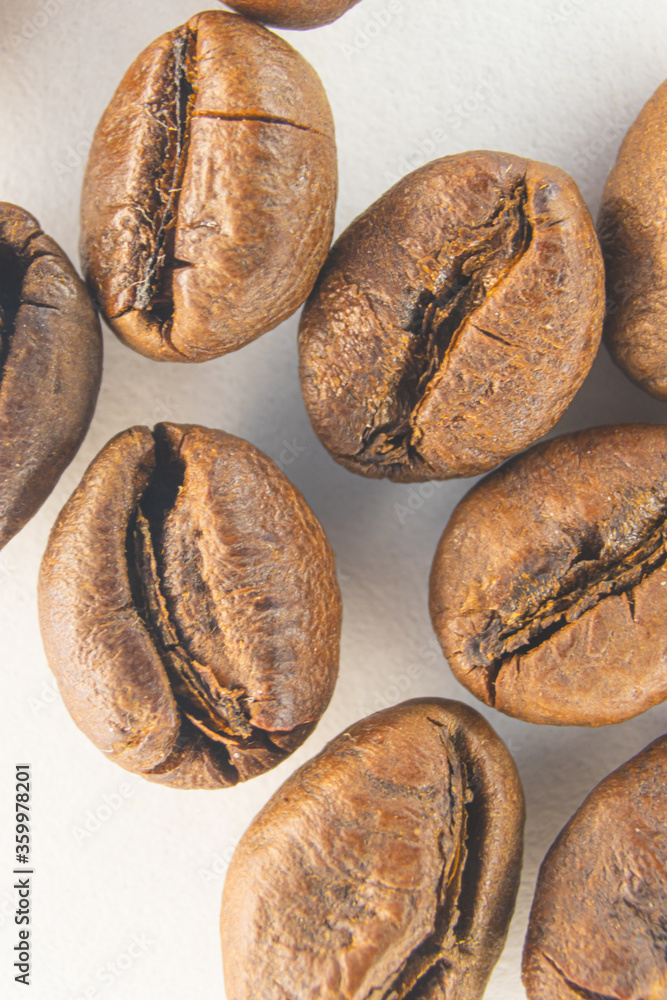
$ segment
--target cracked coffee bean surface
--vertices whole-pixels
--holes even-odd
[[[601,782],[592,792],[555,841],[541,867],[527,933],[523,963],[523,979],[529,1000],[666,1000],[667,989],[667,736],[662,737]]]
[[[353,472],[405,482],[473,475],[489,469],[534,441],[558,420],[587,375],[600,341],[604,306],[604,284],[601,254],[590,216],[573,180],[558,168],[504,154],[481,151],[438,159],[405,177],[359,217],[336,242],[304,310],[300,328],[300,376],[305,403],[315,431],[335,459]]]
[[[39,509],[78,450],[92,418],[101,380],[102,346],[99,322],[85,287],[63,250],[42,231],[36,219],[26,211],[10,203],[0,203],[0,549],[5,545]]]
[[[659,399],[667,400],[667,209],[667,82],[661,85],[645,106],[627,133],[605,187],[598,220],[598,230],[606,265],[608,310],[605,325],[605,340],[613,357],[621,369],[639,386]]]
[[[254,821],[237,848],[228,871],[222,902],[221,928],[226,991],[229,1000],[434,1000],[479,998],[501,952],[513,910],[521,868],[524,798],[515,765],[501,740],[477,712],[457,702],[421,698],[380,712],[350,727],[286,781]]]
[[[330,24],[359,2],[359,0],[226,0],[226,5],[248,17],[253,18],[275,27],[291,29],[308,29]]]
[[[250,778],[280,763],[310,734],[330,700],[337,674],[341,619],[341,604],[332,551],[318,521],[299,493],[266,455],[244,440],[219,431],[191,425],[159,424],[153,431],[139,426],[116,435],[96,458],[54,525],[40,574],[40,621],[47,656],[64,700],[77,725],[106,754],[122,766],[153,781],[184,788],[221,788]]]
[[[597,428],[557,438],[534,447],[482,481],[457,506],[440,541],[432,567],[430,607],[434,627],[454,674],[476,697],[508,714],[533,723],[598,726],[629,720],[667,698],[667,426],[629,425]]]
[[[232,13],[209,10],[157,39],[139,56],[122,81],[95,133],[83,186],[81,250],[84,271],[108,322],[123,342],[155,360],[191,362],[208,360],[239,348],[280,323],[300,306],[311,289],[331,242],[337,186],[337,171],[333,119],[323,87],[313,68],[284,41],[260,25]]]

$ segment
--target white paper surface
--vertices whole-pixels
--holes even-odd
[[[250,820],[285,778],[348,724],[378,708],[418,695],[450,696],[481,707],[454,681],[434,639],[427,610],[427,583],[433,553],[452,508],[472,483],[461,480],[427,488],[366,481],[339,468],[316,441],[300,401],[294,318],[234,355],[200,366],[162,365],[140,358],[105,331],[105,373],[96,416],[82,449],[41,511],[0,556],[0,995],[38,1000],[175,1000],[193,996],[224,998],[217,919],[225,869],[235,845]],[[331,706],[307,744],[274,772],[227,792],[181,792],[151,785],[108,762],[75,727],[57,695],[40,646],[34,584],[51,523],[93,457],[113,434],[129,425],[165,419],[202,423],[244,436],[275,458],[308,499],[335,546],[344,601],[344,626],[340,678]],[[498,149],[558,164],[574,175],[593,213],[625,129],[667,73],[667,6],[660,0],[364,0],[335,25],[306,33],[284,33],[318,70],[329,93],[338,131],[340,174],[338,232],[403,173],[436,156],[476,148]],[[77,261],[78,199],[85,159],[94,127],[127,66],[147,43],[200,9],[189,0],[0,0],[0,199],[21,204]],[[598,780],[667,729],[667,705],[623,725],[595,731],[530,726],[482,709],[515,755],[529,805],[523,878],[509,940],[486,994],[494,1000],[512,1000],[525,995],[520,982],[521,949],[539,863],[557,833]],[[33,773],[32,985],[29,992],[14,981],[14,764],[28,761]],[[666,420],[667,407],[636,390],[614,367],[603,349],[584,387],[556,431],[610,422]]]

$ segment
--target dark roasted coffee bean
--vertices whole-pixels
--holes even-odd
[[[521,864],[524,803],[518,773],[504,745],[478,712],[457,702],[427,699],[403,703],[353,725],[286,781],[244,834],[230,865],[223,894],[221,928],[227,1000],[390,1000],[475,1000],[481,996],[504,943],[515,900]]]
[[[237,349],[289,317],[305,299],[326,256],[332,236],[337,177],[333,121],[323,86],[312,67],[288,44],[262,26],[230,13],[215,11],[198,14],[181,27],[158,38],[137,59],[120,84],[96,131],[84,180],[81,249],[85,273],[106,318],[121,339],[141,353],[160,361],[203,361]]]
[[[667,400],[667,304],[663,290],[667,276],[667,248],[665,218],[662,206],[667,198],[667,81],[652,96],[626,135],[605,187],[598,222],[598,229],[606,264],[607,280],[607,315],[605,323],[605,340],[616,363],[634,382],[659,399]]]
[[[311,732],[331,698],[338,667],[341,608],[332,552],[320,525],[302,497],[268,457],[247,442],[222,432],[189,425],[159,424],[153,432],[141,426],[119,434],[99,453],[55,524],[43,562],[40,579],[40,618],[46,653],[65,702],[76,723],[113,761],[151,780],[183,788],[224,788],[268,770],[289,755]]]
[[[42,232],[36,219],[18,206],[0,202],[0,549],[36,513],[78,450],[92,418],[101,378],[102,349],[100,325],[83,283],[60,247]]]
[[[441,646],[458,680],[483,701],[508,714],[535,723],[597,726],[628,720],[667,698],[667,426],[634,425],[597,428],[556,438],[531,449],[482,481],[458,504],[444,532],[436,554],[431,577],[431,615]]]
[[[225,0],[227,6],[249,17],[254,18],[274,27],[293,29],[306,29],[318,27],[335,21],[360,0]]]
[[[599,345],[604,306],[602,259],[590,216],[572,179],[557,168],[500,153],[476,152],[439,159],[408,175],[351,224],[333,248],[304,311],[300,331],[301,384],[310,419],[323,444],[342,465],[363,475],[411,481],[467,476],[489,469],[534,441],[557,421],[582,383]]]
[[[662,737],[605,779],[592,792],[555,841],[541,867],[524,950],[523,978],[529,1000],[663,1000],[667,997],[667,737]]]

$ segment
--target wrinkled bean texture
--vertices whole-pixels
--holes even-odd
[[[479,998],[502,949],[514,905],[521,865],[524,813],[523,794],[514,763],[500,739],[476,711],[456,702],[423,698],[388,709],[353,725],[286,781],[254,821],[239,844],[229,868],[223,896],[221,926],[227,1000],[434,1000]]]
[[[85,287],[63,250],[44,233],[33,216],[13,204],[0,203],[0,549],[5,545],[39,509],[78,450],[92,418],[101,380],[102,348],[100,325]]]
[[[40,574],[40,619],[46,653],[64,700],[77,725],[111,760],[151,780],[182,788],[217,788],[233,785],[274,767],[298,746],[313,729],[331,697],[337,674],[341,611],[333,554],[319,523],[300,494],[264,454],[245,441],[222,432],[189,425],[161,424],[154,431],[138,426],[116,436],[95,459],[57,521],[50,538]]]
[[[274,27],[293,29],[309,29],[332,23],[360,0],[229,0],[225,5],[248,17],[254,18]]]
[[[666,1000],[667,987],[667,739],[664,735],[598,785],[554,842],[540,870],[524,951],[523,980],[530,1000]]]
[[[557,421],[582,383],[599,345],[604,307],[602,258],[590,216],[572,179],[557,168],[500,153],[476,152],[438,159],[407,176],[353,222],[336,243],[305,307],[300,328],[301,385],[310,420],[322,443],[341,464],[363,475],[409,481],[468,476],[487,470],[534,441]]]
[[[556,438],[532,449],[481,481],[457,506],[442,536],[432,567],[430,600],[433,625],[455,676],[477,697],[507,714],[535,723],[597,726],[628,720],[667,698],[667,426],[628,425],[597,428]]]
[[[83,185],[81,251],[85,274],[109,323],[123,342],[155,360],[201,362],[238,349],[290,316],[306,298],[324,261],[332,238],[337,176],[333,120],[324,89],[314,69],[284,41],[259,24],[230,13],[209,10],[151,43],[127,72],[96,130]]]
[[[605,342],[618,365],[635,383],[659,399],[667,400],[667,175],[667,83],[663,83],[647,103],[625,137],[605,187],[598,222],[598,230],[606,265],[608,310],[605,325]]]

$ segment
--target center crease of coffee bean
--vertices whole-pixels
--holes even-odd
[[[229,749],[236,746],[259,747],[281,757],[287,756],[287,751],[275,744],[267,733],[252,724],[247,692],[243,687],[225,688],[211,667],[198,662],[189,652],[187,637],[181,634],[172,614],[164,582],[170,570],[165,560],[163,540],[164,525],[184,484],[185,466],[180,454],[183,436],[177,441],[159,424],[155,429],[156,457],[153,472],[129,525],[126,551],[129,580],[138,613],[152,638],[157,652],[163,662],[175,698],[183,717],[214,743],[220,765],[234,770]],[[192,566],[193,577],[191,585],[199,591],[206,589],[206,582],[199,567]]]
[[[30,253],[30,244],[35,237],[39,237],[41,233],[33,233],[23,247],[15,248],[0,244],[0,389],[2,383],[17,318],[20,308],[25,305],[31,305],[36,308],[51,309],[56,307],[44,303],[29,301],[24,294],[23,285],[28,266],[40,257],[53,255],[44,250]]]
[[[377,464],[392,464],[419,455],[419,444],[422,434],[418,425],[421,408],[450,352],[455,350],[459,333],[493,290],[506,279],[527,251],[532,241],[533,229],[527,210],[528,195],[525,178],[515,184],[507,194],[502,196],[489,218],[478,226],[461,230],[457,236],[419,265],[425,276],[425,288],[418,294],[406,328],[412,335],[405,355],[403,373],[392,395],[382,401],[373,414],[373,422],[366,427],[358,453],[366,461]],[[495,340],[501,340],[496,334],[477,328],[481,334]]]
[[[450,804],[448,822],[439,839],[439,846],[443,867],[437,890],[437,907],[432,931],[381,988],[383,1000],[413,1000],[428,993],[431,984],[437,986],[440,978],[456,966],[455,953],[460,950],[465,951],[465,940],[473,921],[474,904],[480,859],[476,857],[475,830],[479,834],[485,827],[482,803],[472,790],[471,776],[466,765],[460,765],[466,747],[452,747],[441,723],[429,718],[430,723],[440,730],[440,738],[449,763],[448,795]]]
[[[5,365],[9,353],[10,345],[16,317],[20,304],[20,291],[23,277],[15,255],[7,247],[0,247],[0,386],[2,381]]]
[[[667,549],[665,543],[665,522],[667,511],[663,511],[660,519],[648,536],[633,547],[604,558],[601,538],[583,539],[578,552],[571,558],[567,571],[558,579],[550,578],[547,585],[556,593],[545,597],[532,579],[528,583],[528,591],[521,599],[514,601],[515,613],[504,616],[494,609],[486,624],[470,645],[471,669],[486,669],[489,696],[493,705],[497,678],[506,663],[515,657],[518,663],[522,656],[536,649],[558,632],[579,619],[607,597],[623,596],[627,602],[630,617],[635,620],[635,601],[632,592],[651,574],[662,567],[667,560]],[[539,600],[531,607],[530,596]]]
[[[117,319],[135,310],[146,312],[158,325],[161,338],[178,354],[182,353],[171,339],[174,316],[173,281],[175,272],[195,266],[192,262],[179,259],[174,251],[179,207],[190,150],[193,120],[200,119],[253,123],[293,128],[314,133],[333,143],[332,137],[311,126],[306,126],[285,118],[248,110],[229,112],[195,108],[198,89],[197,32],[185,29],[175,38],[172,58],[173,76],[169,89],[170,101],[149,110],[166,131],[165,147],[161,170],[154,182],[154,202],[148,206],[145,215],[151,231],[149,251],[141,267],[142,272],[136,284],[133,305],[115,313],[112,318]]]
[[[158,203],[154,208],[153,224],[155,232],[153,248],[145,264],[144,274],[136,289],[134,309],[149,309],[161,322],[162,335],[168,339],[173,313],[173,300],[171,288],[172,273],[165,264],[174,255],[169,251],[173,247],[178,209],[189,149],[191,113],[196,94],[195,77],[196,35],[187,30],[175,42],[173,55],[174,75],[173,87],[174,99],[172,104],[159,110],[157,114],[167,133],[167,145],[162,173],[156,180],[155,187]],[[190,266],[187,262],[174,261],[174,268]]]

